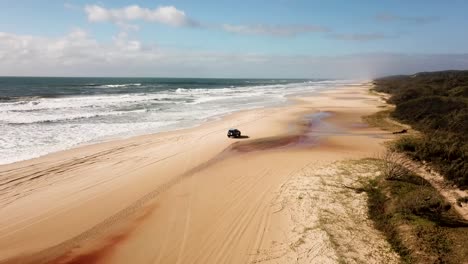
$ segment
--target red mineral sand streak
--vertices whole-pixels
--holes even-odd
[[[332,114],[328,112],[319,112],[310,115],[306,115],[303,121],[299,123],[298,133],[279,136],[237,141],[209,161],[203,163],[181,175],[175,177],[172,181],[165,184],[166,189],[171,185],[176,184],[185,177],[189,177],[198,172],[211,166],[220,161],[233,156],[245,153],[274,150],[280,150],[284,148],[293,149],[299,149],[318,146],[319,136],[314,132],[321,128],[321,135],[328,133],[323,127],[323,119],[330,117]],[[134,220],[132,224],[123,231],[104,239],[102,243],[93,250],[86,252],[79,252],[79,246],[74,247],[58,257],[50,261],[45,260],[39,261],[31,261],[23,259],[4,262],[7,263],[43,263],[66,264],[79,264],[90,263],[88,264],[100,263],[111,256],[121,243],[127,240],[136,229],[141,222],[151,214],[155,206],[147,208],[141,216]],[[148,203],[148,199],[142,199]],[[159,190],[155,195],[161,191]]]
[[[119,234],[113,235],[106,239],[102,246],[92,251],[81,254],[75,255],[73,251],[65,253],[65,254],[50,262],[56,264],[92,264],[99,263],[108,257],[112,255],[113,251],[117,249],[120,244],[128,239],[137,228],[144,220],[150,216],[156,207],[156,205],[152,205],[154,206],[148,207],[144,210],[142,215],[135,219],[130,226],[129,226]]]
[[[117,248],[118,244],[126,240],[130,235],[129,233],[122,234],[116,235],[108,239],[105,245],[97,250],[87,253],[75,256],[69,256],[72,254],[66,254],[60,257],[55,260],[51,261],[51,263],[62,264],[92,264],[100,262],[111,255],[113,251]]]
[[[191,170],[183,175],[185,177],[204,169],[223,159],[235,154],[257,151],[271,150],[286,147],[301,147],[310,146],[316,144],[317,138],[312,135],[311,131],[320,126],[321,119],[328,116],[321,112],[316,115],[314,114],[307,117],[307,121],[302,129],[302,133],[298,134],[244,141],[237,141],[216,157],[209,161]],[[150,215],[153,209],[149,209],[140,217],[139,217],[127,231],[117,235],[112,236],[106,240],[103,246],[93,251],[78,255],[73,256],[73,252],[69,252],[51,262],[57,264],[91,264],[98,263],[111,256],[114,250],[124,241],[128,239],[136,228],[144,219]]]
[[[323,119],[331,116],[331,112],[320,112],[304,116],[304,121],[300,125],[300,133],[281,136],[256,139],[243,142],[239,141],[231,145],[225,152],[244,153],[256,151],[271,150],[285,148],[301,148],[317,146],[319,137],[314,132],[318,129],[323,128]],[[322,129],[322,133],[326,134],[326,130]]]
[[[107,258],[111,256],[113,252],[117,249],[120,244],[128,239],[142,222],[150,216],[157,206],[157,203],[144,209],[143,209],[140,216],[133,220],[133,222],[124,228],[119,233],[111,235],[103,239],[103,242],[99,243],[93,250],[88,251],[78,252],[81,247],[78,245],[64,253],[58,253],[60,256],[50,259],[44,258],[39,255],[32,255],[28,257],[19,257],[2,262],[0,264],[37,264],[41,263],[60,264],[93,264],[100,263]]]

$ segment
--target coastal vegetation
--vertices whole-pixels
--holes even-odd
[[[460,217],[451,206],[427,180],[407,169],[404,165],[405,161],[397,153],[389,151],[383,158],[368,162],[377,163],[380,168],[381,175],[365,184],[364,190],[368,195],[368,209],[370,218],[374,221],[375,227],[383,233],[393,248],[401,257],[402,263],[465,263],[468,259],[468,249],[463,241],[468,241],[468,222]]]
[[[468,241],[468,221],[458,214],[454,206],[467,206],[468,197],[459,197],[455,203],[450,204],[430,182],[412,170],[412,163],[425,163],[440,173],[448,182],[456,185],[462,189],[468,189],[468,71],[443,71],[445,72],[420,73],[409,76],[394,76],[376,79],[372,93],[386,93],[385,99],[390,105],[385,106],[383,110],[363,118],[368,124],[393,132],[404,129],[409,131],[388,144],[388,151],[373,161],[379,165],[380,176],[365,183],[363,189],[368,195],[368,210],[370,218],[374,221],[375,227],[382,232],[404,263],[466,263],[468,259],[468,249],[463,241]]]
[[[394,76],[376,79],[374,83],[376,91],[390,94],[389,103],[395,105],[395,109],[390,113],[391,117],[408,125],[421,132],[421,134],[398,138],[395,144],[395,149],[405,153],[410,157],[418,161],[425,161],[429,163],[447,179],[456,184],[461,188],[468,188],[468,71],[444,71],[442,72],[420,73],[409,76]]]

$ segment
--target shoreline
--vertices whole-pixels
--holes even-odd
[[[310,82],[260,83],[256,85],[239,86],[237,93],[234,85],[220,89],[206,89],[196,86],[192,89],[186,88],[183,84],[178,89],[158,90],[145,94],[147,89],[153,89],[151,85],[143,85],[141,89],[132,93],[120,95],[106,89],[88,89],[89,95],[74,95],[51,97],[37,97],[33,100],[18,101],[14,100],[2,106],[1,111],[5,117],[0,130],[6,134],[0,145],[5,147],[0,152],[1,164],[7,164],[39,157],[52,153],[78,147],[112,140],[130,138],[136,136],[192,128],[209,121],[218,119],[238,111],[249,109],[280,106],[288,103],[287,97],[292,94],[303,93],[313,93],[318,90],[323,90],[338,86],[341,82],[349,84],[349,81]],[[140,105],[146,105],[143,110]],[[50,112],[56,107],[56,111]]]
[[[361,85],[323,92],[313,97],[296,98],[292,105],[237,112],[219,120],[208,122],[193,128],[134,137],[86,146],[51,154],[32,160],[0,166],[0,174],[5,174],[8,180],[1,183],[7,191],[1,196],[0,240],[0,263],[9,263],[18,257],[25,263],[41,260],[69,263],[77,257],[106,252],[112,248],[112,253],[101,257],[100,262],[122,263],[135,257],[131,251],[143,252],[138,263],[148,263],[149,244],[159,248],[157,259],[166,263],[192,258],[196,254],[201,259],[211,263],[226,258],[228,252],[223,251],[215,256],[207,253],[224,244],[230,236],[240,236],[235,251],[239,256],[228,260],[234,262],[245,262],[252,244],[247,241],[260,239],[252,222],[269,229],[262,220],[273,216],[267,207],[278,188],[291,177],[291,173],[312,162],[327,163],[351,158],[368,157],[383,148],[381,144],[388,136],[377,129],[359,125],[361,116],[378,110],[379,99],[367,94],[367,86]],[[280,139],[300,135],[308,132],[319,143],[301,148],[284,148]],[[229,231],[243,210],[252,220],[241,224],[250,231],[235,235]],[[304,115],[316,112],[331,112],[322,125],[304,122]],[[225,138],[225,128],[235,125],[250,138],[233,140]],[[242,198],[247,197],[267,215],[258,216],[254,207],[249,211],[250,203]],[[232,151],[222,159],[216,158],[228,148]],[[228,206],[241,193],[240,204]],[[163,248],[178,247],[175,255]],[[279,234],[272,229],[266,237],[275,237]],[[108,242],[114,236],[119,237],[119,243]],[[164,239],[167,230],[173,230],[174,234]],[[220,229],[204,229],[220,224]],[[57,232],[56,222],[64,223]],[[267,149],[272,145],[279,144],[279,148]],[[149,242],[148,233],[156,235]],[[197,245],[199,240],[208,242]],[[255,151],[240,151],[251,148]],[[285,223],[283,218],[277,224]],[[210,211],[217,212],[211,217]]]
[[[284,107],[294,103],[294,98],[300,96],[312,96],[324,91],[339,89],[342,87],[337,84],[337,86],[332,88],[330,87],[324,87],[320,89],[311,91],[307,91],[299,93],[284,95],[284,101],[268,104],[270,105],[254,106],[250,108],[235,110],[228,112],[214,115],[190,124],[184,124],[186,125],[179,124],[178,127],[172,127],[172,125],[161,130],[157,128],[146,130],[142,130],[138,132],[129,132],[112,135],[103,136],[99,138],[88,141],[77,143],[76,144],[66,148],[57,150],[53,150],[44,154],[39,154],[38,156],[7,163],[0,163],[0,170],[2,166],[11,165],[21,162],[25,162],[31,160],[33,160],[58,153],[75,149],[114,141],[127,140],[143,136],[155,135],[180,131],[196,128],[200,126],[221,120],[237,113],[240,113],[248,111],[253,111],[259,109],[273,108]]]

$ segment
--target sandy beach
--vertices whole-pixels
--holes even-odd
[[[370,168],[354,161],[368,157],[374,157],[384,150],[383,142],[392,137],[390,133],[370,127],[362,122],[362,117],[376,112],[383,103],[379,98],[368,93],[369,84],[362,84],[326,91],[316,95],[291,98],[289,104],[279,107],[258,109],[239,112],[194,128],[107,142],[54,153],[36,159],[0,166],[0,263],[292,263],[383,263],[398,263],[398,257],[367,217],[366,195],[344,187],[351,186],[360,179],[375,176],[375,168]],[[228,139],[225,132],[231,127],[239,128],[245,136],[239,139]]]

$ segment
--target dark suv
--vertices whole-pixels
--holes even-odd
[[[229,129],[227,133],[227,137],[230,137],[228,138],[232,137],[237,138],[241,136],[241,131],[237,130],[239,129],[234,129],[232,128],[230,129]]]

